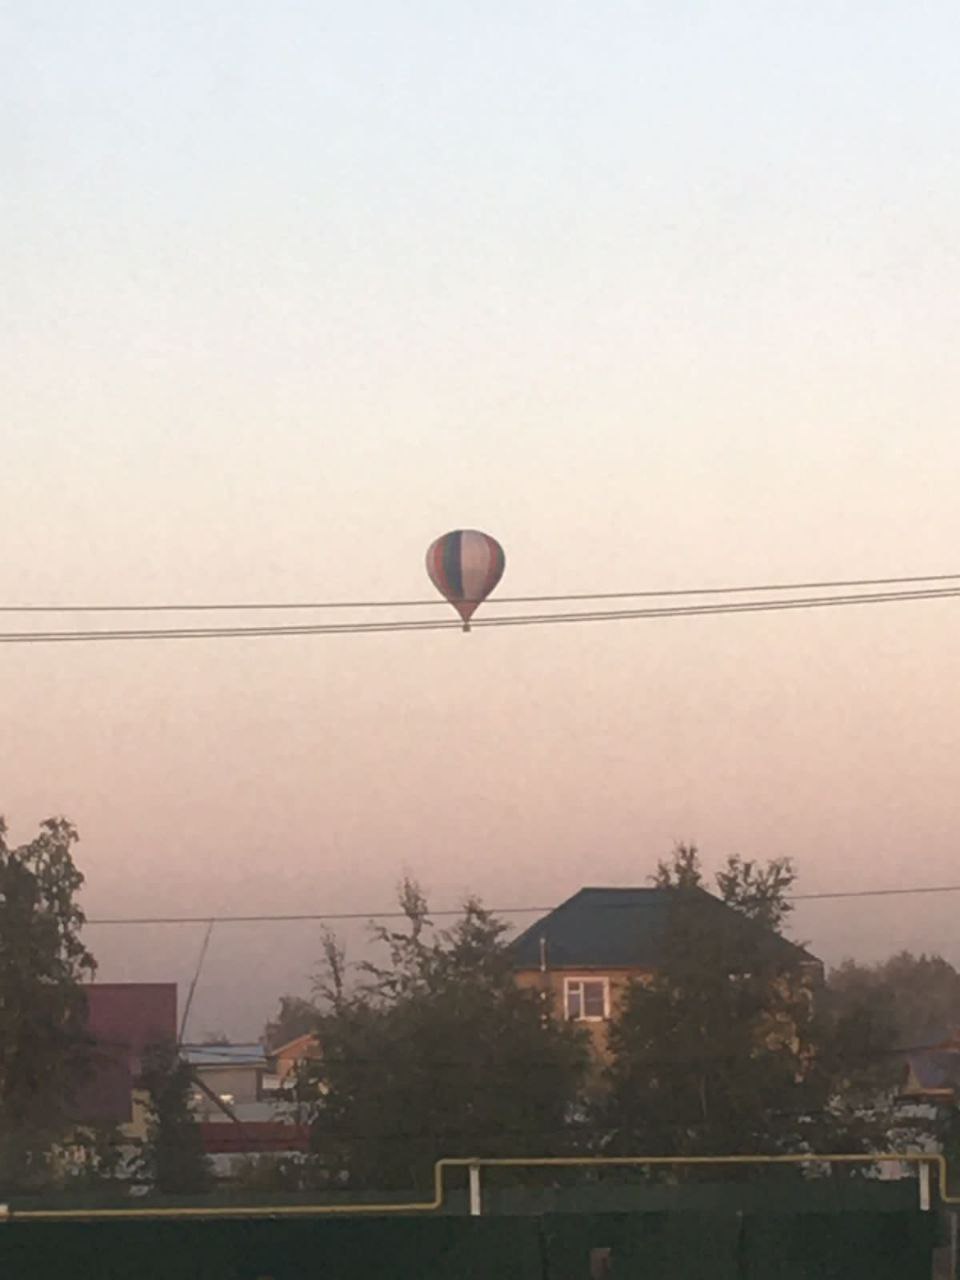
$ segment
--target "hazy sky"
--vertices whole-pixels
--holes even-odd
[[[0,603],[424,596],[424,547],[448,527],[484,527],[506,545],[508,594],[959,571],[960,13],[952,2],[750,3],[319,2],[6,0],[0,85],[2,400],[0,404]],[[54,811],[80,825],[89,913],[369,910],[387,905],[404,868],[419,874],[440,906],[473,888],[495,905],[556,901],[585,883],[642,883],[675,838],[698,839],[712,864],[728,853],[795,856],[805,891],[957,881],[960,826],[960,604],[948,602],[845,611],[484,632],[0,649],[0,806],[20,839]],[[277,991],[300,985],[317,949],[312,929],[272,927],[215,934],[193,1028],[255,1032]],[[955,897],[809,905],[796,929],[824,957],[937,947],[960,963]],[[188,979],[200,935],[91,929],[104,978]]]

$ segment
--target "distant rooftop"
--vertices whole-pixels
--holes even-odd
[[[956,1042],[914,1051],[907,1055],[907,1062],[917,1084],[922,1090],[941,1091],[955,1091],[960,1088],[960,1046]]]
[[[263,1046],[257,1042],[250,1044],[231,1044],[187,1045],[183,1046],[183,1055],[193,1067],[214,1067],[218,1066],[231,1067],[244,1065],[266,1067],[267,1061]]]
[[[677,900],[677,889],[645,888],[585,887],[520,934],[511,945],[515,969],[537,969],[541,961],[541,939],[545,940],[547,965],[551,968],[635,969],[656,968],[662,959],[671,910]],[[772,946],[794,962],[819,963],[811,953],[774,933],[765,931]],[[760,928],[708,892],[697,891],[705,910],[742,921],[744,928]]]

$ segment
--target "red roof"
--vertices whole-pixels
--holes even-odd
[[[76,1104],[77,1119],[82,1123],[115,1125],[130,1121],[132,1114],[132,1094],[145,1050],[151,1045],[164,1042],[175,1043],[177,1038],[177,987],[175,983],[136,984],[132,983],[90,984],[85,989],[87,1004],[87,1030],[94,1042],[91,1075],[80,1092]]]
[[[307,1126],[276,1121],[258,1121],[254,1122],[200,1122],[200,1129],[204,1150],[209,1154],[249,1154],[291,1152],[306,1152],[309,1148],[309,1132]]]

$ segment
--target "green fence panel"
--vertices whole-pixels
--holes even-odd
[[[0,1226],[0,1276],[8,1280],[180,1280],[392,1280],[540,1280],[542,1272],[539,1224],[533,1219],[369,1219],[290,1221],[206,1221],[55,1223],[10,1223]]]
[[[740,1235],[740,1219],[735,1215],[649,1213],[632,1214],[546,1216],[543,1227],[548,1280],[591,1280],[595,1277],[640,1280],[739,1280],[737,1254]]]
[[[0,1278],[7,1280],[395,1280],[649,1280],[929,1280],[937,1216],[914,1211],[757,1214],[676,1212],[568,1214],[472,1218],[433,1217],[240,1220],[197,1220],[0,1223]]]
[[[930,1280],[935,1230],[935,1214],[916,1211],[896,1213],[853,1212],[841,1215],[827,1214],[756,1216],[744,1220],[742,1247],[744,1280],[863,1280]]]
[[[527,1214],[536,1216],[573,1214],[632,1213],[691,1213],[707,1215],[735,1214],[846,1213],[851,1211],[896,1212],[915,1209],[919,1201],[915,1180],[885,1181],[864,1178],[780,1179],[717,1183],[692,1182],[675,1185],[644,1181],[620,1182],[607,1178],[570,1187],[498,1186],[492,1178],[483,1181],[483,1213],[493,1215]]]

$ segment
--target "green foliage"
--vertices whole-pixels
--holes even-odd
[[[934,1047],[960,1030],[960,973],[942,957],[901,952],[880,963],[868,966],[848,960],[831,972],[820,1005],[829,1026],[824,1056],[832,1054],[844,1064],[837,1072],[836,1094],[849,1110],[872,1121],[874,1132],[892,1130],[898,1140],[913,1144],[935,1142],[949,1157],[960,1158],[960,1125],[955,1108],[939,1105],[933,1117],[912,1107],[898,1115],[891,1103],[906,1080],[906,1057],[900,1050]]]
[[[312,1164],[310,1160],[299,1156],[270,1156],[262,1155],[239,1158],[232,1166],[231,1179],[233,1185],[246,1191],[264,1193],[293,1192],[312,1188],[311,1176]]]
[[[797,876],[790,858],[779,858],[760,864],[733,853],[715,877],[717,896],[744,916],[773,931],[781,933],[792,908],[788,895]],[[682,890],[706,889],[699,851],[696,845],[681,842],[676,844],[669,857],[658,862],[657,871],[651,879],[655,887]]]
[[[843,1065],[839,1084],[845,1095],[864,1099],[883,1089],[892,1090],[902,1079],[904,1060],[893,1051],[902,1043],[901,1022],[894,993],[889,985],[874,980],[874,972],[848,962],[830,973],[825,990],[821,994],[819,1005],[829,1049]]]
[[[264,1029],[264,1042],[271,1049],[275,1049],[303,1035],[316,1031],[320,1015],[320,1011],[314,1003],[297,996],[285,995],[280,998],[280,1006],[276,1017],[267,1023]]]
[[[634,983],[610,1037],[612,1061],[607,1074],[608,1095],[601,1109],[614,1149],[692,1155],[781,1150],[804,1098],[812,1010],[809,983],[801,968],[802,955],[772,944],[770,921],[782,922],[788,908],[783,898],[793,878],[789,865],[781,862],[762,867],[732,857],[723,873],[723,896],[736,911],[724,911],[705,893],[699,856],[694,846],[678,846],[671,861],[659,865],[655,883],[676,892],[661,968],[648,983]]]
[[[388,958],[382,965],[361,964],[362,981],[353,991],[346,990],[344,957],[332,938],[326,942],[327,981],[322,990],[326,1011],[320,1023],[322,1092],[313,1114],[313,1143],[332,1171],[346,1170],[353,1186],[428,1186],[434,1160],[443,1155],[500,1155],[562,1151],[568,1141],[568,1118],[583,1078],[587,1055],[580,1037],[570,1024],[551,1021],[535,993],[517,989],[503,938],[505,927],[472,898],[465,903],[462,918],[449,930],[433,931],[423,896],[416,884],[405,882],[399,898],[408,922],[404,930],[373,929]]]
[[[175,1045],[161,1044],[152,1047],[144,1061],[139,1085],[149,1093],[149,1115],[147,1133],[139,1163],[139,1173],[160,1192],[174,1194],[198,1194],[208,1189],[213,1181],[211,1165],[203,1150],[200,1129],[192,1114],[190,1100],[193,1090],[193,1077],[189,1065],[181,1059]]]
[[[612,1149],[693,1155],[802,1151],[864,1150],[874,1145],[892,1122],[886,1074],[893,1033],[889,1012],[879,1002],[834,1001],[799,950],[791,951],[776,942],[791,908],[787,896],[796,876],[788,859],[777,859],[762,865],[733,856],[716,878],[719,895],[731,911],[722,911],[705,892],[701,862],[695,846],[677,846],[670,860],[660,863],[655,883],[676,893],[662,967],[648,984],[635,983],[611,1032],[612,1061],[607,1074],[608,1095],[601,1109]]]
[[[82,984],[92,978],[96,963],[79,938],[84,918],[76,898],[84,879],[72,857],[77,831],[64,819],[45,820],[36,839],[18,848],[10,848],[5,839],[6,827],[0,818],[0,1185],[22,1187],[41,1185],[49,1175],[51,1147],[65,1136],[70,1126],[69,1107],[87,1070],[88,1046],[84,1031],[86,1011]]]
[[[905,1048],[930,1046],[942,1041],[960,1029],[960,973],[940,955],[916,955],[903,951],[878,964],[865,966],[849,959],[829,974],[829,986],[839,1004],[884,1009],[884,1014],[894,1025],[898,1047]]]
[[[796,879],[796,873],[790,858],[778,858],[761,865],[752,860],[744,860],[736,854],[729,857],[725,866],[716,876],[717,892],[725,903],[766,929],[781,933],[793,906],[787,897]]]
[[[73,1134],[69,1172],[62,1182],[72,1190],[102,1189],[105,1184],[126,1188],[135,1160],[131,1153],[131,1141],[116,1128],[80,1129]]]
[[[658,862],[657,870],[651,880],[655,887],[663,889],[695,889],[704,887],[702,866],[697,845],[680,842],[675,845],[668,859],[663,859]]]

